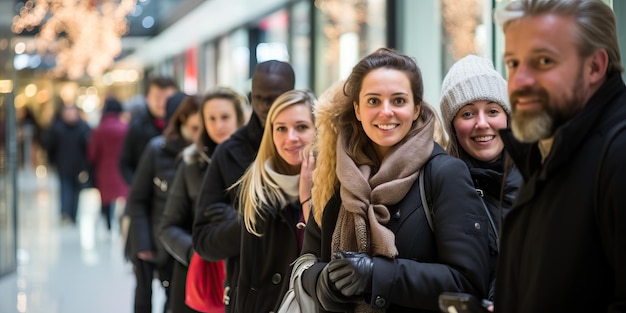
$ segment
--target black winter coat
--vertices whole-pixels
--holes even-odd
[[[302,230],[297,229],[296,225],[302,218],[302,209],[300,203],[288,205],[274,214],[269,213],[277,210],[266,208],[267,216],[257,219],[257,231],[261,233],[262,238],[248,232],[245,227],[242,226],[240,262],[240,270],[238,279],[236,303],[234,312],[244,313],[249,312],[275,312],[288,288],[291,271],[291,264],[300,254],[297,232]]]
[[[484,201],[491,214],[498,229],[500,229],[500,224],[512,206],[522,181],[522,177],[518,169],[514,166],[508,169],[505,176],[504,169],[500,167],[496,168],[490,168],[480,167],[472,162],[466,162],[476,189],[482,191]],[[503,187],[503,178],[505,180]]]
[[[139,111],[132,119],[125,137],[120,156],[119,165],[122,176],[127,183],[127,184],[131,185],[133,178],[143,152],[146,146],[151,139],[162,134],[162,129],[157,128],[155,121],[155,117],[151,114],[146,105],[145,110]]]
[[[202,178],[208,164],[207,160],[202,158],[195,145],[186,148],[183,152],[183,162],[180,162],[167,198],[160,226],[159,236],[161,243],[175,260],[172,283],[170,291],[170,298],[173,312],[196,312],[185,305],[186,278],[189,264],[194,251],[192,247],[192,239],[191,235],[196,202]]]
[[[610,76],[589,101],[584,109],[557,130],[551,150],[543,165],[537,145],[523,145],[516,142],[509,131],[502,131],[504,142],[525,180],[514,205],[504,222],[497,276],[495,300],[495,311],[508,313],[525,312],[626,312],[626,198],[624,194],[626,183],[626,131],[622,131],[611,146],[604,162],[600,164],[599,156],[608,131],[619,121],[626,121],[626,86],[617,72]],[[599,179],[595,177],[601,169]],[[596,196],[599,202],[594,205]]]
[[[498,243],[495,234],[500,235],[502,221],[512,206],[522,181],[521,175],[518,169],[514,165],[507,170],[505,178],[504,167],[504,159],[499,160],[497,163],[484,166],[478,165],[476,161],[472,159],[471,161],[466,161],[466,165],[468,166],[474,185],[482,196],[483,201],[490,214],[495,226],[495,233],[490,229],[489,233],[490,273],[490,277],[494,280],[497,262],[498,250]],[[495,289],[495,281],[491,280],[487,299],[493,300]],[[503,152],[503,159],[505,155]]]
[[[399,253],[396,258],[374,257],[374,261],[371,292],[365,296],[365,301],[375,308],[393,312],[439,312],[438,303],[439,294],[445,291],[469,293],[486,298],[489,270],[487,218],[466,166],[464,162],[446,154],[440,146],[435,144],[433,155],[439,155],[431,159],[430,172],[425,172],[427,198],[432,199],[433,224],[436,230],[432,232],[425,216],[420,196],[418,179],[402,201],[389,209],[392,217],[387,227],[395,234],[396,245]],[[331,240],[341,204],[338,191],[324,209],[321,229],[311,218],[307,224],[302,253],[312,253],[319,257],[319,261],[303,273],[303,284],[309,295],[316,295],[315,288],[318,276],[331,257]]]
[[[171,257],[158,239],[158,229],[162,217],[169,188],[174,178],[179,154],[187,143],[182,139],[166,141],[162,135],[152,139],[148,144],[143,154],[131,186],[127,203],[126,212],[130,219],[130,223],[126,249],[128,257],[134,259],[139,251],[156,251],[155,263],[159,265],[167,263]]]
[[[216,149],[211,159],[211,164],[204,176],[198,200],[193,229],[193,247],[202,258],[215,261],[225,259],[227,272],[225,287],[227,291],[224,297],[228,297],[226,303],[226,312],[233,312],[229,304],[235,302],[232,297],[236,294],[234,290],[239,271],[239,257],[241,237],[241,226],[238,218],[237,212],[232,205],[235,201],[236,195],[236,190],[227,191],[245,172],[256,156],[261,141],[263,130],[259,118],[253,113],[248,123],[240,128],[227,140],[221,143]]]
[[[89,170],[87,155],[87,147],[89,140],[91,129],[85,121],[79,119],[75,124],[68,124],[59,118],[56,118],[50,128],[44,135],[44,144],[51,164],[55,165],[59,176],[67,178],[74,178],[78,180],[79,173],[84,170]]]

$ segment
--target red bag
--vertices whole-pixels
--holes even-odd
[[[223,300],[224,292],[225,269],[223,261],[213,262],[202,259],[195,251],[189,265],[186,280],[186,285],[185,304],[191,308],[198,311],[208,313],[224,313],[224,304]]]

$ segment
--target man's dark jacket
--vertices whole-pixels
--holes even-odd
[[[551,151],[542,165],[538,145],[518,144],[512,137],[510,131],[502,131],[505,145],[525,180],[514,205],[504,222],[496,284],[495,305],[496,312],[626,312],[626,131],[621,132],[612,143],[602,164],[599,159],[607,133],[615,124],[626,119],[626,88],[619,74],[613,74],[592,97],[584,109],[557,130]],[[594,205],[596,196],[599,201]],[[601,175],[596,179],[599,170]]]
[[[162,130],[157,127],[155,122],[155,118],[150,112],[146,105],[145,110],[139,112],[131,120],[128,131],[124,140],[124,143],[121,151],[119,163],[120,171],[125,181],[130,185],[132,184],[132,179],[137,168],[144,149],[148,143],[152,138],[161,134]]]
[[[68,124],[58,117],[53,123],[48,132],[44,133],[44,145],[47,150],[49,162],[56,166],[58,175],[65,178],[78,179],[79,173],[84,170],[88,170],[87,147],[91,132],[90,128],[86,122],[80,119],[74,124]]]

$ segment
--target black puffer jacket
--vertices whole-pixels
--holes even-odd
[[[187,144],[183,139],[166,141],[162,135],[154,138],[149,142],[144,151],[130,189],[126,210],[131,219],[126,247],[128,258],[136,258],[137,253],[141,251],[156,251],[155,264],[164,264],[171,257],[158,239],[158,228],[162,217],[167,196],[177,168],[178,155]]]
[[[476,188],[482,196],[483,201],[489,212],[495,225],[495,232],[500,235],[502,222],[512,206],[522,181],[521,175],[518,169],[513,166],[506,170],[506,178],[505,176],[504,163],[505,153],[503,153],[501,159],[495,163],[485,164],[479,164],[475,160],[465,161],[468,167],[473,181]],[[495,289],[495,272],[497,263],[498,249],[498,243],[496,239],[495,234],[490,227],[489,253],[491,258],[490,263],[490,278],[492,278],[489,290],[488,299],[493,300]]]
[[[469,169],[475,187],[483,194],[483,198],[494,220],[498,226],[504,218],[513,204],[522,181],[522,177],[519,171],[515,166],[511,166],[505,173],[504,164],[505,153],[503,153],[502,158],[495,163],[487,165],[480,165],[475,162],[470,161],[465,163]]]

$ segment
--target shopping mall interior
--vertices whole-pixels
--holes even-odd
[[[392,47],[415,58],[425,78],[425,101],[438,104],[441,81],[453,62],[468,54],[477,54],[491,59],[498,71],[506,75],[502,59],[503,33],[492,17],[494,10],[503,7],[509,0],[77,0],[1,0],[0,8],[0,138],[0,313],[26,313],[131,312],[134,283],[132,267],[123,254],[123,235],[118,208],[111,231],[107,230],[99,211],[99,193],[91,188],[81,191],[77,224],[65,224],[60,216],[57,174],[39,140],[63,105],[76,104],[90,128],[98,125],[105,97],[116,97],[128,111],[143,104],[147,81],[154,76],[171,76],[184,93],[201,95],[216,86],[227,86],[245,95],[250,92],[251,71],[257,63],[272,59],[288,61],[294,67],[297,88],[309,89],[318,95],[335,82],[345,78],[358,60],[380,46]],[[622,55],[626,50],[626,0],[603,0],[616,12]],[[156,280],[153,311],[158,313],[164,298]]]

